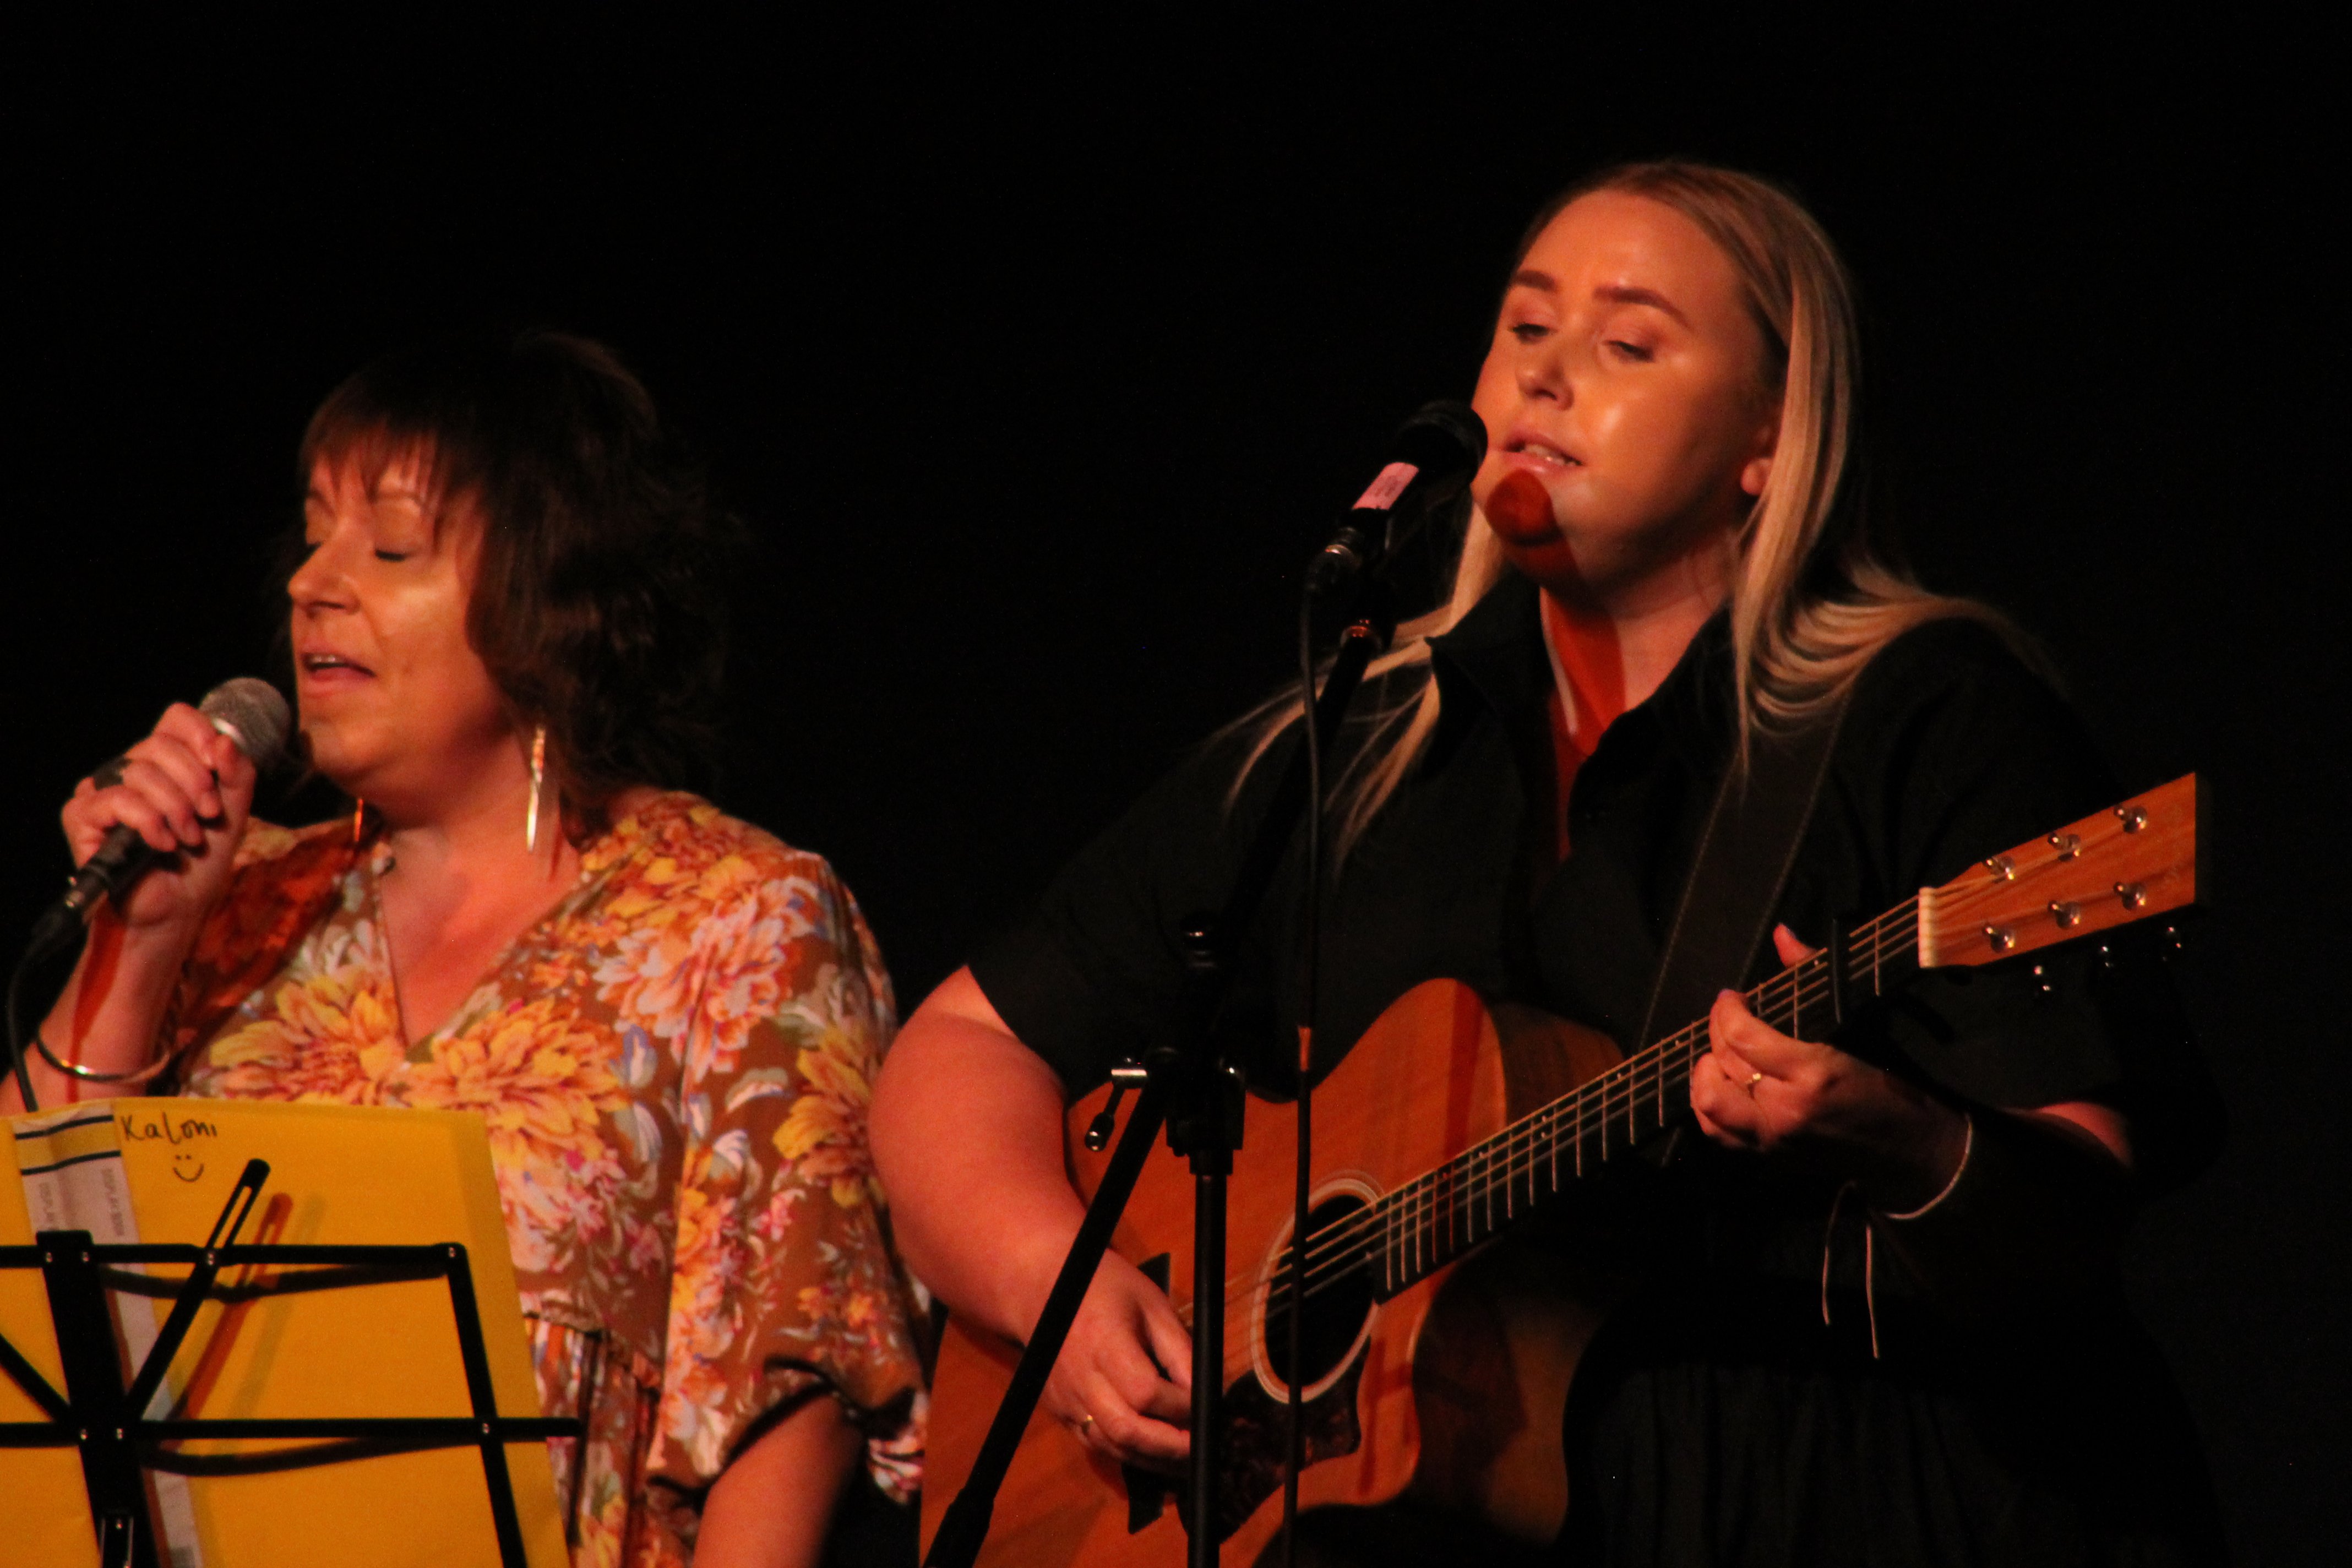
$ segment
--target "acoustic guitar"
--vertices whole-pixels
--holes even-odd
[[[1576,1360],[1604,1314],[1589,1280],[1548,1250],[1494,1245],[1554,1197],[1683,1115],[1690,1070],[1711,1046],[1704,1019],[1626,1057],[1605,1036],[1436,980],[1418,985],[1391,1005],[1318,1089],[1301,1355],[1306,1457],[1299,1507],[1378,1504],[1408,1493],[1532,1542],[1556,1534],[1568,1504],[1560,1426]],[[1820,1038],[1850,1006],[1889,994],[1921,970],[1991,963],[2183,907],[2196,899],[2196,778],[2190,775],[1988,859],[1850,931],[1745,994],[1756,1015],[1789,1035]],[[1230,1187],[1225,1466],[1214,1528],[1228,1568],[1253,1564],[1279,1530],[1287,1399],[1288,1268],[1295,1143],[1292,1107],[1251,1099]],[[998,1568],[1113,1568],[1182,1562],[1181,1482],[1105,1461],[1042,1410],[1031,1421],[1000,1496],[982,1563]],[[971,1466],[1018,1356],[1017,1346],[950,1319],[936,1369],[922,1507],[925,1549]],[[1189,1325],[1192,1191],[1188,1166],[1162,1145],[1146,1163],[1113,1245],[1164,1288]],[[1091,1196],[1108,1161],[1083,1138],[1108,1088],[1072,1106],[1067,1162],[1077,1190]]]

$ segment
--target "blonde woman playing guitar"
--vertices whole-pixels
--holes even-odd
[[[1749,985],[1832,940],[1840,928],[2118,799],[2079,726],[1980,607],[1925,594],[1871,556],[1843,489],[1857,362],[1848,284],[1830,243],[1798,204],[1763,181],[1696,164],[1612,170],[1543,211],[1514,262],[1473,403],[1490,432],[1450,602],[1403,628],[1337,749],[1315,1072],[1418,1029],[1434,1054],[1471,1041],[1460,1072],[1397,1070],[1318,1108],[1318,1135],[1365,1152],[1318,1193],[1334,1214],[1382,1198],[1381,1146],[1475,1122],[1479,1096],[1517,1115],[1682,1025],[1669,975],[1736,883],[1769,916],[1707,987]],[[1347,1384],[1310,1437],[1309,1496],[1378,1502],[1302,1513],[1301,1562],[1567,1561],[1636,1564],[2209,1562],[2215,1531],[2194,1438],[2114,1291],[2108,1248],[2134,1201],[2202,1157],[2211,1121],[2159,966],[2121,937],[1921,979],[1885,1004],[1767,1024],[1733,994],[1698,996],[1711,1041],[1646,1141],[1418,1299],[1407,1366],[1349,1324],[1306,1374]],[[1034,911],[921,1005],[884,1067],[871,1127],[904,1255],[980,1345],[1024,1339],[1083,1214],[1066,1109],[1173,1028],[1186,917],[1218,906],[1297,737],[1293,709],[1214,741],[1073,863]],[[1175,1509],[1149,1482],[1187,1457],[1188,1325],[1150,1256],[1107,1256],[1045,1393],[1034,1464],[1118,1498],[1116,1518],[1071,1532],[1000,1504],[996,1561],[1177,1561]],[[1298,1024],[1291,954],[1300,891],[1295,861],[1245,942],[1223,1027],[1257,1089],[1286,1094]],[[1740,826],[1742,756],[1763,776],[1777,748],[1809,756],[1783,843],[1702,851],[1712,826]],[[1255,1560],[1280,1485],[1239,1443],[1225,1561]],[[1234,1372],[1234,1417],[1279,1424],[1283,1370],[1260,1355]],[[959,1409],[944,1370],[931,1446],[935,1464],[990,1412]],[[1229,1343],[1270,1344],[1246,1293],[1234,1299]],[[1386,1426],[1357,1415],[1408,1385],[1419,1413]],[[1726,853],[1768,868],[1720,883],[1693,868]],[[1395,1482],[1340,1493],[1325,1478],[1402,1468]],[[1243,1256],[1239,1217],[1233,1269],[1246,1281],[1281,1259]]]

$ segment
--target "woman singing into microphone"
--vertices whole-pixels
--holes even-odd
[[[1473,401],[1488,431],[1448,602],[1402,628],[1334,751],[1318,1012],[1304,1018],[1294,980],[1301,876],[1297,850],[1234,954],[1220,1028],[1254,1087],[1292,1083],[1303,1025],[1327,1073],[1408,987],[1441,976],[1643,1047],[1691,1019],[1643,1020],[1721,785],[1769,738],[1834,724],[1809,824],[1774,852],[1785,877],[1756,898],[1777,938],[1727,963],[1716,985],[1754,984],[1829,933],[2119,797],[2084,731],[1986,608],[1927,594],[1871,553],[1846,474],[1858,362],[1849,283],[1827,236],[1788,195],[1749,175],[1678,162],[1610,171],[1540,212],[1511,264]],[[1633,1565],[2202,1564],[2218,1554],[2211,1503],[2184,1412],[2119,1297],[2112,1237],[2133,1205],[2203,1159],[2212,1123],[2160,969],[2117,940],[2107,963],[2082,951],[1922,984],[1853,1035],[1782,1034],[1725,994],[1673,1131],[1578,1197],[1570,1234],[1538,1236],[1574,1276],[1633,1280],[1584,1353],[1564,1410],[1520,1404],[1499,1342],[1448,1398],[1489,1400],[1448,1428],[1480,1439],[1544,1423],[1565,1438],[1566,1504],[1496,1512],[1505,1541],[1423,1496],[1303,1516],[1302,1563],[1560,1561]],[[1028,1338],[1082,1216],[1063,1148],[1065,1106],[1159,1044],[1183,1046],[1190,920],[1223,905],[1300,737],[1295,702],[1233,726],[1144,799],[914,1014],[880,1078],[874,1142],[908,1262],[963,1320],[1006,1341]],[[1139,1263],[1112,1254],[1098,1269],[1042,1399],[1080,1469],[1181,1466],[1191,1447],[1189,1323]],[[1219,1479],[1278,1518],[1278,1484],[1264,1463]],[[1373,1472],[1340,1430],[1326,1474]],[[1115,1551],[1128,1522],[1114,1504],[1096,1541]],[[1448,1117],[1438,1100],[1380,1112]]]
[[[85,957],[41,1028],[31,1067],[43,1102],[139,1091],[477,1110],[485,1115],[546,1410],[591,1409],[574,1561],[583,1564],[812,1564],[837,1494],[859,1463],[902,1498],[917,1481],[919,1370],[866,1147],[866,1089],[896,1023],[888,977],[853,898],[823,860],[670,788],[707,742],[721,656],[720,521],[638,383],[599,345],[554,332],[459,339],[371,365],[327,398],[301,443],[303,554],[287,584],[300,729],[311,765],[355,802],[349,816],[293,832],[250,820],[252,765],[191,708],[171,709],[111,788],[83,781],[62,816],[78,864],[120,823],[169,857],[95,919]]]

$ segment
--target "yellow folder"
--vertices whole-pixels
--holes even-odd
[[[98,1242],[204,1243],[248,1158],[267,1160],[271,1173],[237,1241],[337,1245],[465,1245],[500,1416],[540,1415],[484,1128],[478,1116],[454,1112],[173,1099],[119,1099],[11,1119],[16,1157],[0,1156],[0,1246],[29,1246],[38,1229],[89,1229]],[[373,1456],[300,1468],[225,1473],[222,1459],[296,1447],[273,1441],[173,1445],[205,1474],[161,1474],[150,1488],[171,1568],[262,1568],[330,1562],[351,1568],[496,1564],[499,1560],[480,1454],[474,1447]],[[205,1306],[147,1415],[149,1419],[464,1416],[471,1410],[446,1282],[436,1279],[257,1295]],[[0,1448],[0,1566],[98,1568],[96,1541],[75,1449]],[[545,1443],[508,1444],[508,1464],[531,1568],[561,1568],[567,1554]],[[0,1270],[0,1331],[61,1394],[65,1384],[38,1270]],[[116,1332],[134,1365],[171,1308],[169,1297],[115,1292]],[[0,1374],[0,1422],[41,1421],[40,1408]],[[225,1269],[230,1288],[295,1280],[301,1269]],[[185,1268],[158,1265],[147,1270],[160,1285],[185,1277]]]

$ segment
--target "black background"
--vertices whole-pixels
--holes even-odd
[[[1467,394],[1511,242],[1543,195],[1602,160],[1667,153],[1712,157],[1790,182],[1843,245],[1863,285],[1874,497],[1931,584],[1999,603],[2042,638],[2125,779],[2142,785],[2197,768],[2213,796],[2208,901],[2181,966],[2234,1130],[2217,1168],[2148,1214],[2128,1252],[2134,1294],[2198,1413],[2240,1560],[2315,1563],[2347,1533],[2347,1189],[2338,977],[2347,937],[2338,488],[2323,465],[2343,450],[2340,168],[2325,144],[2327,64],[2317,35],[2238,19],[2230,37],[1972,23],[1900,39],[1844,24],[1607,22],[1567,6],[1269,34],[1126,13],[1117,37],[997,30],[707,32],[595,10],[555,26],[391,14],[370,34],[101,27],[12,48],[5,267],[14,406],[1,505],[8,735],[0,920],[20,931],[65,869],[53,815],[75,777],[145,730],[163,704],[266,663],[277,607],[268,547],[293,514],[292,448],[310,406],[367,357],[421,334],[482,318],[562,324],[614,342],[700,444],[762,542],[740,587],[724,805],[830,857],[862,896],[909,1005],[1176,752],[1281,678],[1297,564],[1369,473],[1386,430],[1426,397]]]

